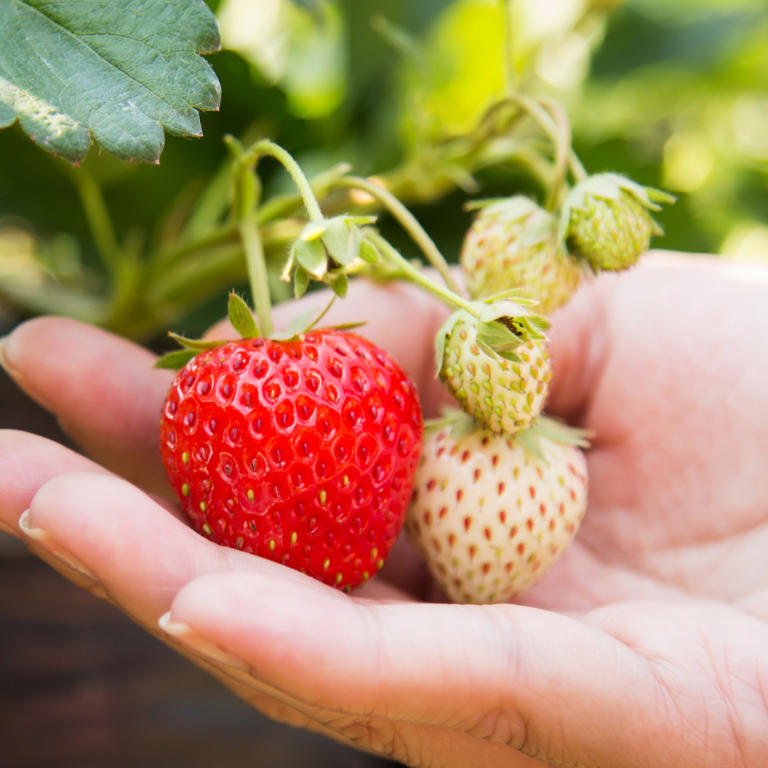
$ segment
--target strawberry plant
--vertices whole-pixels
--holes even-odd
[[[356,175],[343,153],[311,174],[262,125],[219,137],[226,153],[214,178],[170,204],[154,238],[135,233],[119,237],[88,153],[92,141],[122,160],[158,164],[166,133],[201,136],[200,110],[217,110],[222,88],[204,57],[220,47],[215,15],[202,2],[138,0],[97,10],[87,2],[52,4],[0,1],[0,44],[19,55],[0,60],[0,126],[17,122],[35,143],[70,162],[63,170],[77,191],[102,273],[64,274],[57,246],[23,238],[42,269],[0,285],[2,296],[27,310],[67,313],[135,338],[157,338],[225,290],[247,287],[254,310],[235,292],[229,298],[229,321],[240,338],[196,339],[172,332],[182,349],[166,354],[158,365],[179,370],[163,407],[159,446],[170,482],[194,530],[214,541],[282,563],[341,589],[356,589],[380,569],[404,524],[450,598],[475,602],[507,600],[539,579],[575,534],[586,504],[585,438],[545,416],[551,368],[547,346],[548,315],[562,307],[593,272],[631,268],[660,229],[649,213],[672,198],[615,173],[588,173],[573,148],[570,123],[561,102],[523,83],[512,15],[507,13],[506,56],[495,93],[470,108],[453,133],[441,133],[416,103],[405,122],[411,137],[399,163],[369,175]],[[298,317],[287,331],[275,332],[270,311],[274,302],[325,287],[331,302],[345,297],[350,279],[407,281],[446,304],[447,319],[435,337],[435,372],[463,412],[428,426],[424,457],[419,395],[396,361],[365,339],[365,331],[321,326],[322,317]],[[459,270],[454,270],[411,207],[417,204],[425,215],[448,195],[458,195],[476,217],[463,234]],[[385,19],[376,20],[376,31],[408,61],[427,61],[421,45]],[[488,174],[511,165],[526,182],[504,183],[497,198],[478,196]],[[326,4],[297,5],[303,22],[333,24]],[[287,170],[293,190],[276,181],[275,163]],[[318,109],[304,91],[304,110]]]

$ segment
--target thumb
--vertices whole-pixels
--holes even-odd
[[[381,752],[385,743],[396,746],[391,757],[416,764],[462,766],[501,764],[528,766],[526,755],[558,765],[639,765],[650,756],[642,739],[633,739],[636,721],[654,707],[660,693],[649,664],[619,641],[574,619],[523,606],[501,605],[490,607],[405,603],[384,604],[349,598],[330,589],[323,592],[268,575],[242,572],[206,575],[185,586],[174,600],[168,623],[189,628],[192,637],[202,638],[201,647],[215,647],[240,660],[254,680],[254,685],[282,692],[293,705],[301,701],[317,720],[324,716],[339,738]]]

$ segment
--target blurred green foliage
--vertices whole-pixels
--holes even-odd
[[[520,0],[511,3],[512,59],[506,62],[503,43],[506,6],[499,0],[318,0],[311,2],[224,0],[210,4],[219,16],[224,50],[209,58],[223,85],[221,111],[202,115],[204,139],[169,138],[159,166],[129,165],[94,147],[79,170],[35,147],[16,126],[0,132],[0,286],[15,285],[2,303],[8,324],[21,314],[47,310],[25,299],[50,282],[97,297],[109,287],[72,175],[83,171],[102,192],[119,243],[139,261],[177,241],[206,188],[209,209],[226,192],[224,134],[232,133],[244,139],[271,136],[295,155],[310,174],[347,160],[359,174],[384,173],[408,166],[412,184],[405,188],[408,202],[450,260],[455,261],[470,215],[463,210],[469,180],[453,169],[437,180],[428,159],[445,138],[466,132],[492,99],[511,84],[562,100],[572,118],[575,148],[589,171],[616,170],[646,184],[668,188],[679,200],[658,217],[666,232],[656,246],[753,258],[768,255],[768,11],[763,0]],[[195,333],[222,311],[224,291],[233,282],[244,286],[242,269],[232,267],[190,300],[176,326]],[[511,162],[473,169],[482,196],[537,190],[536,184]],[[287,189],[285,174],[266,161],[263,168],[267,194]],[[409,256],[407,244],[384,219],[383,230]]]

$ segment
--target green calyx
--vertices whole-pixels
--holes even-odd
[[[292,341],[297,340],[317,326],[330,309],[336,299],[335,294],[319,313],[314,308],[298,314],[282,331],[275,331],[262,336],[251,309],[243,298],[232,291],[228,300],[228,320],[241,339],[267,338],[277,341]],[[169,336],[177,342],[182,348],[165,354],[156,361],[154,368],[178,370],[182,368],[193,358],[201,352],[217,348],[228,343],[234,339],[214,340],[193,339],[169,331]],[[339,330],[351,330],[364,324],[362,323],[345,323],[329,327]]]
[[[548,461],[552,444],[589,449],[592,433],[588,430],[570,426],[555,418],[542,413],[526,427],[518,431],[514,437],[533,458]],[[456,440],[485,429],[484,425],[465,412],[455,408],[445,408],[439,418],[428,420],[424,423],[425,433],[447,428],[452,439]]]
[[[661,204],[674,202],[674,197],[660,190],[645,187],[615,173],[603,173],[589,177],[575,187],[568,196],[561,212],[560,235],[573,255],[584,260],[595,270],[621,270],[633,265],[648,248],[652,236],[664,234],[650,213],[661,209]]]
[[[533,302],[523,299],[512,299],[503,295],[487,302],[476,301],[468,304],[474,311],[473,314],[462,308],[452,313],[439,329],[435,337],[435,349],[436,375],[440,376],[444,364],[446,341],[453,336],[457,324],[468,325],[473,328],[478,346],[489,356],[498,356],[512,362],[519,362],[520,358],[515,351],[530,340],[546,340],[544,331],[548,325],[546,319],[527,310],[524,305],[529,305]]]
[[[592,433],[588,430],[572,427],[554,418],[542,414],[525,429],[520,431],[515,437],[523,446],[528,453],[539,459],[548,460],[548,447],[552,444],[575,446],[584,449],[589,448]]]

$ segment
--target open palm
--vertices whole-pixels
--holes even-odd
[[[34,435],[0,431],[0,523],[78,584],[104,597],[210,671],[259,709],[274,717],[417,766],[528,766],[641,767],[762,766],[768,762],[768,417],[768,271],[721,266],[709,260],[654,259],[629,274],[595,281],[554,318],[552,411],[596,433],[589,460],[591,490],[587,515],[573,547],[517,605],[477,606],[444,605],[406,542],[400,542],[381,575],[351,598],[278,565],[210,543],[177,518],[157,455],[157,423],[169,375],[151,369],[152,356],[129,343],[67,320],[40,319],[19,328],[4,346],[5,365],[23,388],[52,411],[98,464]],[[361,283],[332,319],[370,319],[365,333],[390,351],[417,381],[428,411],[445,398],[432,376],[431,340],[444,311],[407,287],[377,287]],[[408,317],[407,335],[396,321]]]

